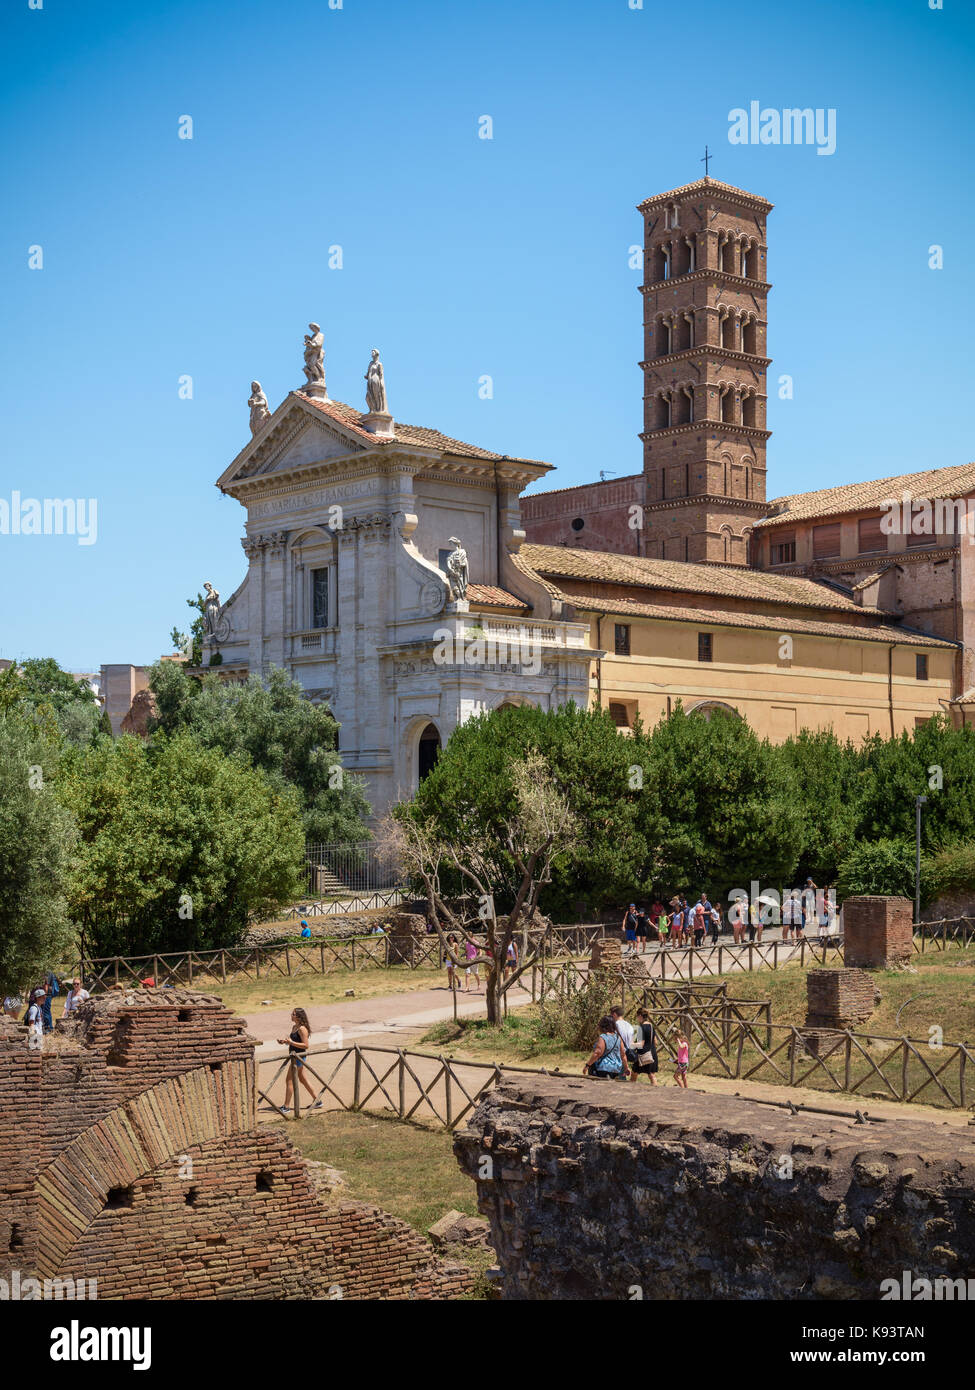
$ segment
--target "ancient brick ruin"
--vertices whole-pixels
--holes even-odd
[[[23,1027],[4,1019],[0,1028],[0,1275],[96,1279],[99,1298],[451,1298],[469,1289],[474,1278],[467,1266],[442,1262],[408,1225],[367,1204],[322,1201],[308,1166],[280,1130],[257,1123],[254,1045],[243,1022],[211,995],[168,989],[145,989],[91,1000],[38,1051],[30,1050]]]
[[[911,962],[913,954],[913,906],[908,899],[888,896],[861,896],[846,899],[843,905],[844,960],[846,965],[868,969],[883,969]]]
[[[921,1121],[870,1123],[788,1110],[757,1101],[586,1079],[521,1076],[488,1093],[454,1144],[461,1168],[477,1181],[480,1212],[490,1219],[506,1299],[756,1299],[879,1298],[881,1281],[909,1270],[920,1278],[963,1277],[975,1261],[975,1132]]]

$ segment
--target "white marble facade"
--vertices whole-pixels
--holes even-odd
[[[246,508],[246,576],[223,608],[216,640],[206,643],[204,663],[219,649],[224,676],[233,679],[281,665],[300,681],[311,699],[326,699],[341,725],[340,748],[346,769],[363,775],[375,817],[415,789],[435,732],[444,743],[455,726],[476,713],[507,703],[532,703],[547,709],[569,700],[589,704],[590,652],[586,624],[574,621],[550,591],[520,560],[519,493],[549,465],[486,453],[427,430],[382,420],[335,402],[293,391],[262,426],[217,482]],[[443,564],[455,535],[469,555],[470,583],[466,601],[451,603]]]

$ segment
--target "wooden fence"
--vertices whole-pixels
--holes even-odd
[[[209,985],[310,974],[326,975],[338,967],[355,970],[405,965],[412,969],[440,967],[442,953],[438,936],[394,938],[389,932],[361,937],[333,937],[311,938],[295,943],[235,948],[85,959],[74,964],[70,974],[82,977],[89,992],[120,986],[138,985],[143,978],[152,977],[158,986]],[[553,927],[547,939],[557,957],[574,951],[588,932],[590,941],[599,935],[600,928],[569,927]]]
[[[310,1048],[303,1056],[300,1068],[290,1057],[257,1060],[257,1104],[264,1113],[285,1113],[297,1119],[314,1109],[359,1111],[371,1109],[391,1113],[401,1120],[432,1120],[452,1130],[469,1114],[482,1094],[501,1079],[505,1072],[541,1075],[544,1069],[504,1065],[495,1063],[459,1061],[440,1056],[387,1047],[357,1044],[337,1049]],[[290,1074],[292,1097],[286,1110],[284,1104],[286,1084]],[[300,1076],[309,1077],[313,1095],[303,1091]]]
[[[799,1026],[771,1024],[768,1014],[764,1020],[706,1018],[685,1009],[648,1009],[658,1029],[658,1043],[673,1061],[676,1057],[676,1028],[683,1027],[691,1047],[690,1071],[737,1080],[750,1080],[906,1102],[918,1102],[946,1108],[967,1108],[972,1096],[971,1065],[975,1055],[964,1043],[945,1043],[935,1046],[927,1041],[841,1030],[813,1035]]]

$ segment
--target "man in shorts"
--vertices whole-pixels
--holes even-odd
[[[635,949],[636,937],[637,915],[636,905],[631,903],[623,917],[622,928],[628,947],[623,949],[625,954],[627,950],[631,952]]]

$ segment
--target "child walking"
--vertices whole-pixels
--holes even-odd
[[[676,1084],[683,1089],[687,1089],[687,1073],[689,1065],[689,1042],[682,1030],[678,1030],[675,1036],[677,1047],[677,1053],[674,1077]]]

